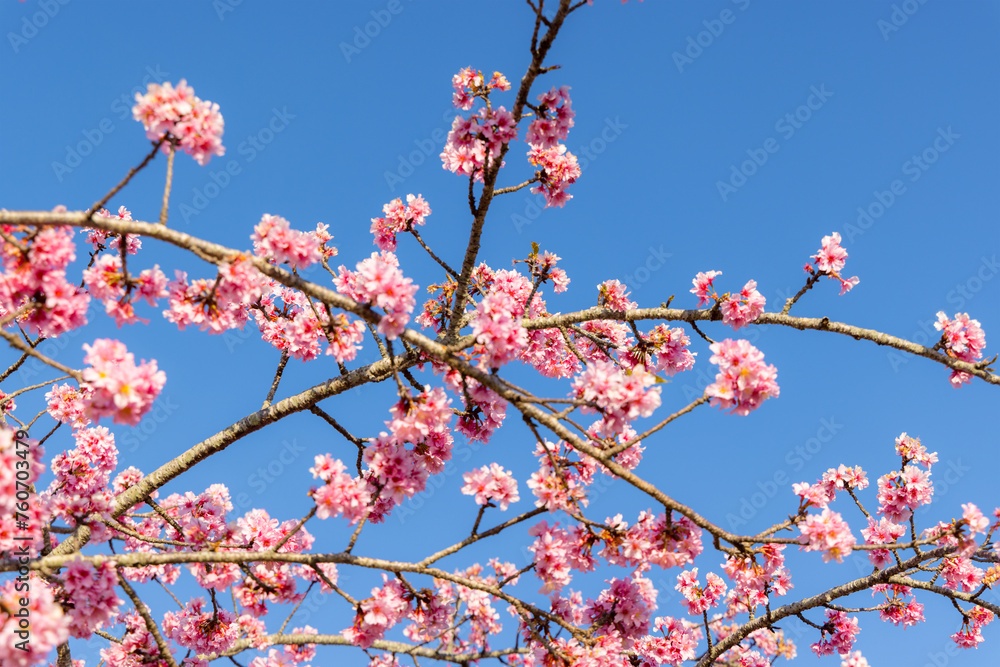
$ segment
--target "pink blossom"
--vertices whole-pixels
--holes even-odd
[[[629,648],[637,640],[648,634],[652,618],[652,613],[657,607],[656,601],[657,593],[650,580],[635,573],[631,579],[614,578],[607,582],[610,586],[602,592],[596,601],[589,601],[587,617],[594,628],[605,628],[610,635],[621,640],[623,647]]]
[[[254,244],[254,251],[257,256],[271,260],[278,265],[287,263],[294,269],[303,269],[324,258],[320,242],[315,234],[291,229],[289,221],[279,216],[264,214],[254,229],[255,233],[250,237]]]
[[[90,366],[82,372],[83,383],[91,393],[83,399],[87,418],[95,421],[102,417],[111,416],[115,423],[136,425],[149,410],[165,384],[166,376],[164,372],[157,370],[156,360],[135,365],[134,354],[128,352],[125,345],[116,340],[98,338],[93,345],[82,346],[87,353],[84,360]]]
[[[163,152],[170,152],[172,139],[201,165],[206,165],[213,155],[221,156],[226,153],[221,140],[224,129],[224,122],[219,110],[219,105],[197,98],[183,78],[175,89],[169,82],[164,84],[150,83],[146,95],[135,93],[136,104],[132,109],[134,119],[143,123],[148,140],[158,141],[169,135],[163,146]]]
[[[95,245],[95,252],[99,252],[105,249],[114,250],[119,249],[122,235],[103,230],[93,229],[86,229],[87,235],[87,242]],[[102,209],[97,213],[97,217],[110,218],[116,218],[122,221],[133,221],[130,211],[124,206],[120,206],[117,215],[113,215],[106,209]],[[126,234],[126,251],[128,255],[135,255],[142,246],[140,237],[133,234]]]
[[[827,562],[832,559],[841,562],[845,556],[850,554],[856,542],[848,524],[842,519],[841,515],[828,509],[824,509],[822,513],[809,515],[799,526],[801,533],[799,540],[803,545],[802,549],[806,551],[823,551],[823,561]]]
[[[568,152],[565,145],[559,144],[549,148],[545,148],[531,143],[531,149],[528,153],[529,161],[532,165],[540,168],[537,173],[539,184],[531,188],[531,193],[544,195],[546,202],[546,207],[562,207],[572,196],[564,191],[569,184],[575,183],[581,172],[576,156]]]
[[[491,368],[498,368],[515,358],[527,343],[528,333],[514,314],[520,307],[509,294],[502,292],[495,292],[484,298],[477,306],[475,316],[472,321],[473,332],[477,345],[477,350],[483,353],[482,363]]]
[[[844,278],[839,274],[844,267],[848,254],[841,245],[841,237],[839,233],[833,231],[832,235],[822,237],[822,248],[812,257],[815,268],[808,263],[804,269],[809,273],[815,272],[819,275],[826,275],[835,280],[839,281],[841,285],[841,295],[849,291],[860,282],[858,277]]]
[[[399,262],[394,254],[387,251],[380,253],[372,253],[371,257],[362,261],[357,264],[357,272],[352,272],[341,266],[338,274],[334,281],[339,292],[361,303],[381,308],[385,313],[377,328],[379,332],[391,339],[398,337],[404,330],[415,305],[414,295],[418,288],[410,278],[405,277],[399,269]]]
[[[867,659],[863,657],[861,651],[854,651],[854,652],[841,656],[842,660],[841,667],[870,667]]]
[[[714,355],[708,360],[720,367],[714,383],[706,388],[705,395],[711,398],[710,404],[725,409],[732,408],[731,413],[746,416],[768,398],[778,396],[780,391],[776,381],[776,368],[772,365],[765,365],[763,354],[746,340],[737,340],[727,339],[709,346]]]
[[[713,284],[715,277],[722,275],[722,271],[712,271],[706,272],[699,272],[692,281],[694,287],[689,291],[699,297],[698,307],[701,307],[713,300],[718,300],[719,296],[716,292]]]
[[[236,614],[221,607],[214,607],[210,610],[203,610],[205,603],[204,598],[193,598],[180,612],[166,612],[162,623],[164,635],[181,645],[198,653],[207,653],[222,652],[228,649],[239,636],[239,626]]]
[[[969,363],[974,363],[983,357],[983,351],[985,347],[985,335],[978,320],[971,319],[967,313],[956,313],[953,320],[948,318],[942,310],[937,313],[938,320],[934,325],[937,330],[942,331],[942,335],[940,343],[948,356]],[[964,371],[952,370],[950,380],[953,386],[957,388],[964,384],[971,382],[972,375]]]
[[[907,533],[905,526],[894,523],[884,517],[876,522],[872,517],[868,517],[868,527],[861,530],[866,544],[891,544]],[[874,566],[882,570],[894,562],[889,549],[876,549],[868,552],[868,556]]]
[[[567,138],[569,129],[573,127],[575,113],[572,109],[568,85],[557,88],[553,87],[549,92],[538,95],[539,107],[539,115],[530,125],[526,134],[526,142],[545,148],[551,148]]]
[[[897,453],[904,458],[904,463],[915,462],[929,469],[939,460],[936,452],[928,453],[918,438],[909,437],[904,431],[895,441],[895,449]]]
[[[477,470],[462,474],[465,484],[461,490],[463,494],[475,496],[476,503],[484,506],[491,502],[495,502],[501,511],[505,511],[509,505],[520,500],[516,481],[508,470],[504,470],[499,464],[493,463],[488,466],[483,466]]]
[[[924,471],[913,465],[905,465],[902,471],[894,471],[882,476],[878,480],[878,487],[879,513],[895,523],[902,523],[909,519],[915,509],[922,505],[930,503],[933,490],[929,471]]]
[[[677,584],[676,589],[686,598],[681,602],[687,607],[689,614],[698,615],[719,604],[726,592],[726,585],[716,573],[708,573],[706,577],[706,583],[703,588],[698,581],[698,567],[683,572],[677,576]]]
[[[599,412],[603,416],[597,423],[597,432],[603,437],[609,437],[619,433],[636,418],[650,416],[660,404],[660,387],[653,386],[656,379],[642,367],[637,367],[627,376],[613,362],[597,362],[589,365],[573,382],[574,395],[577,399],[594,403],[597,408],[586,406],[581,409],[585,414]]]
[[[723,317],[723,323],[731,326],[736,330],[756,320],[764,311],[766,300],[756,289],[757,283],[753,280],[749,280],[740,292],[736,294],[728,294],[721,303],[721,309]]]
[[[941,573],[945,580],[944,587],[965,592],[971,592],[977,589],[981,584],[984,573],[982,569],[974,566],[970,559],[965,557],[945,558],[942,568]]]
[[[628,299],[629,294],[628,289],[624,284],[617,280],[608,280],[598,285],[599,286],[598,305],[608,308],[615,311],[626,311],[637,307],[637,303]]]
[[[387,630],[402,620],[410,609],[407,592],[398,580],[390,580],[383,574],[384,586],[372,589],[372,597],[360,602],[353,626],[343,631],[342,635],[354,644],[363,648],[369,648],[374,640],[381,639]]]
[[[396,198],[383,206],[384,218],[372,218],[371,232],[375,237],[375,243],[381,251],[396,251],[396,233],[410,231],[416,225],[424,225],[426,216],[430,215],[431,211],[427,202],[419,195],[407,194],[407,203],[405,207],[400,198]]]
[[[844,655],[850,653],[857,635],[860,631],[856,617],[850,618],[843,612],[826,609],[827,622],[823,627],[821,640],[810,647],[819,656],[828,655],[835,652]]]
[[[123,603],[114,592],[118,582],[114,565],[107,562],[97,566],[81,560],[75,560],[68,563],[60,575],[66,604],[70,635],[79,638],[89,638],[95,629],[100,628],[116,614],[118,606]]]
[[[653,626],[656,631],[660,632],[663,636],[648,635],[637,642],[635,648],[638,655],[642,656],[655,665],[665,664],[678,665],[686,661],[695,660],[698,643],[697,633],[681,619],[675,619],[671,617],[659,617],[654,620]]]
[[[371,500],[366,484],[362,479],[354,477],[345,473],[346,467],[339,459],[334,459],[327,455],[316,455],[315,466],[309,470],[314,476],[322,480],[325,485],[311,494],[317,506],[317,517],[321,519],[343,515],[353,525],[360,521],[365,515]]]

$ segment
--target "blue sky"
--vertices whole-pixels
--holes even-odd
[[[487,222],[481,259],[499,269],[528,254],[532,240],[560,255],[572,282],[566,295],[547,295],[550,311],[568,312],[595,304],[597,283],[613,277],[627,282],[640,305],[696,306],[689,284],[696,271],[722,270],[719,286],[728,292],[755,278],[772,311],[804,282],[802,268],[824,235],[839,231],[850,254],[845,272],[862,280],[846,297],[824,280],[793,309],[793,315],[824,316],[932,345],[935,312],[967,312],[983,324],[990,354],[1000,325],[997,127],[1000,6],[994,2],[868,2],[764,4],[754,0],[672,3],[600,1],[570,17],[547,61],[562,67],[544,76],[535,92],[568,84],[578,117],[566,145],[587,164],[566,208],[542,210],[525,190],[496,200]],[[282,215],[300,230],[328,223],[343,263],[350,267],[373,251],[369,222],[391,198],[421,192],[434,210],[422,235],[439,254],[458,265],[467,235],[466,181],[440,168],[439,153],[452,118],[450,77],[461,67],[503,71],[516,86],[528,62],[531,15],[523,3],[370,2],[322,3],[11,2],[1,4],[0,82],[9,101],[0,107],[0,205],[9,209],[87,208],[149,150],[141,128],[128,113],[134,93],[150,81],[187,79],[200,97],[221,104],[227,154],[200,168],[184,155],[177,158],[170,226],[241,249],[263,213]],[[778,369],[782,395],[745,419],[702,407],[650,441],[640,473],[726,528],[757,531],[796,511],[790,482],[813,481],[836,464],[862,465],[873,479],[898,465],[892,440],[905,430],[939,453],[936,500],[922,521],[950,520],[970,500],[986,510],[997,506],[995,472],[985,465],[997,447],[996,388],[980,382],[954,390],[943,367],[839,336],[761,327],[746,334]],[[157,410],[137,429],[116,426],[122,465],[149,470],[261,406],[279,356],[252,331],[215,337],[177,329],[146,307],[152,325],[121,330],[96,310],[87,331],[48,343],[48,353],[71,365],[82,365],[82,344],[103,336],[119,336],[138,357],[155,358],[169,378]],[[349,458],[351,448],[312,415],[298,415],[247,438],[169,485],[167,491],[201,490],[215,481],[282,520],[306,514],[312,455],[327,452]],[[516,471],[523,499],[508,512],[529,508],[532,437],[514,417],[484,448],[460,443],[442,485],[362,537],[360,553],[408,558],[462,538],[476,516],[472,500],[458,493],[461,472],[495,460]],[[904,631],[865,616],[858,645],[873,664],[923,664],[948,648],[961,622],[950,606],[925,597],[929,627]],[[360,436],[376,435],[392,404],[391,387],[368,387],[322,404]],[[160,157],[108,206],[126,205],[137,220],[157,217],[165,163]],[[798,597],[861,574],[854,563],[819,568],[816,554],[789,554]],[[714,376],[706,343],[696,340],[697,369],[663,387],[663,414],[685,405]],[[138,261],[207,278],[210,270],[173,249],[147,241]],[[649,502],[615,485],[594,500],[591,516],[623,513],[630,522]],[[278,396],[301,390],[336,372],[323,361],[290,363]],[[423,287],[442,278],[416,247],[402,243],[403,269]],[[988,627],[986,644],[953,660],[956,665],[995,665],[997,629]],[[341,550],[347,535],[342,523],[310,523],[320,549]],[[500,185],[518,183],[532,173],[520,145],[510,151]],[[347,627],[348,616],[330,606],[307,621],[329,633]],[[527,555],[513,541],[483,546],[475,557],[499,556],[523,564]],[[681,614],[671,590],[676,572],[662,572],[661,614]],[[344,585],[363,598],[374,581],[370,573],[343,572]],[[362,655],[334,647],[315,660],[362,664]],[[7,382],[20,387],[50,377],[30,365]],[[858,511],[839,502],[834,507],[860,529]],[[541,382],[538,390],[561,396],[569,387]],[[706,332],[717,339],[733,335],[719,323]],[[802,657],[816,636],[805,632],[798,641]],[[96,665],[97,642],[78,653]],[[577,577],[595,597],[600,579]],[[378,358],[370,343],[359,360]],[[719,569],[710,555],[700,570]],[[457,518],[443,528],[442,510]],[[164,612],[164,595],[149,591]],[[530,374],[510,367],[512,379]]]

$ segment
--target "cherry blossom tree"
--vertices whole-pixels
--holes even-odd
[[[298,229],[280,215],[262,213],[244,248],[228,247],[170,227],[170,199],[176,155],[184,152],[202,167],[225,153],[223,112],[184,82],[151,84],[132,109],[152,145],[137,166],[87,210],[0,211],[3,275],[0,285],[0,333],[15,355],[0,380],[8,380],[31,357],[45,364],[54,378],[0,394],[0,550],[6,578],[0,588],[0,658],[4,665],[73,664],[74,641],[98,638],[108,667],[202,665],[223,660],[263,667],[319,662],[317,647],[335,645],[374,667],[425,661],[520,665],[767,665],[802,654],[837,655],[845,667],[868,665],[854,640],[863,627],[884,622],[906,627],[924,623],[924,604],[943,599],[954,609],[951,628],[931,628],[964,648],[976,647],[1000,607],[985,596],[1000,576],[995,540],[1000,514],[967,501],[953,521],[923,524],[915,513],[933,500],[936,453],[903,431],[868,470],[834,461],[820,479],[793,484],[770,529],[738,534],[668,494],[643,467],[643,452],[676,419],[717,408],[719,419],[742,420],[780,398],[779,369],[740,331],[764,325],[850,337],[860,346],[874,343],[940,366],[957,389],[974,382],[997,385],[980,323],[966,312],[936,314],[940,339],[931,347],[859,326],[790,312],[812,289],[836,289],[846,298],[861,281],[849,271],[840,233],[832,232],[787,262],[805,262],[802,289],[781,303],[768,303],[755,280],[731,281],[716,269],[698,273],[665,303],[641,306],[619,279],[597,285],[592,308],[561,314],[557,300],[571,282],[557,255],[534,244],[510,269],[487,265],[480,255],[493,200],[525,189],[543,196],[548,207],[570,206],[582,169],[565,143],[576,118],[571,95],[548,56],[555,39],[588,3],[530,1],[530,63],[519,80],[466,66],[453,76],[455,117],[440,154],[442,167],[458,177],[470,220],[465,252],[454,258],[432,250],[417,228],[433,226],[432,203],[415,193],[387,202],[370,224],[375,252],[340,263],[329,225]],[[120,339],[85,335],[80,369],[40,353],[38,343],[93,326],[90,303],[99,303],[127,340],[142,335],[142,312],[155,313],[193,336],[255,330],[279,357],[263,406],[150,470],[120,469],[113,425],[140,425],[170,379],[154,360],[138,359]],[[302,517],[273,517],[263,507],[236,513],[228,487],[191,488],[184,479],[248,436],[304,412],[328,424],[340,448],[317,444],[309,470],[315,481]],[[475,516],[465,539],[407,561],[392,553],[365,553],[361,540],[456,462],[456,442],[489,443],[504,427],[536,458],[535,472],[518,480],[500,448],[490,464],[462,469],[461,501]],[[785,557],[794,551],[810,552],[816,569],[862,551],[870,571],[809,596],[794,595],[796,576]],[[352,433],[323,402],[370,385],[388,387],[384,423]],[[109,213],[137,173],[166,161],[160,219],[136,221],[124,205]],[[596,490],[609,482],[649,504],[636,515],[596,513],[591,506]],[[308,597],[341,607],[354,621],[337,628],[295,624],[296,612]],[[202,263],[197,274],[151,266],[142,253],[151,244],[169,244]],[[439,278],[423,292],[395,252],[404,242],[421,248]],[[687,406],[666,388],[697,365],[710,367],[715,380]],[[290,391],[282,378],[291,359],[334,370],[324,382]],[[522,562],[478,557],[503,540],[524,540]],[[344,574],[357,569],[382,575],[374,587],[357,585]],[[27,415],[16,401],[43,393],[47,409]],[[381,359],[359,365],[358,352],[373,346]],[[507,177],[515,163],[531,170],[520,183]],[[704,340],[712,355],[699,361],[692,341]],[[661,606],[664,580],[680,599]],[[319,548],[319,533],[336,535],[336,547]],[[162,609],[161,587],[177,605]]]

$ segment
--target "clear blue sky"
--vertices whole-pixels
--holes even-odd
[[[794,308],[793,315],[824,316],[926,343],[936,311],[967,312],[983,324],[992,356],[1000,330],[998,256],[1000,4],[986,1],[792,3],[770,4],[749,0],[685,3],[600,1],[570,17],[549,58],[561,68],[545,76],[536,92],[570,85],[577,122],[566,144],[588,162],[566,208],[538,213],[536,199],[523,191],[494,201],[480,258],[499,269],[528,254],[532,240],[561,256],[572,286],[548,306],[563,313],[595,304],[597,283],[619,277],[640,303],[695,307],[689,284],[696,271],[721,270],[720,288],[737,289],[753,277],[773,310],[805,281],[802,268],[825,234],[840,231],[850,254],[846,271],[862,281],[847,297],[825,280]],[[0,205],[9,209],[87,208],[149,150],[141,128],[129,115],[133,94],[151,80],[188,81],[199,96],[222,105],[227,155],[202,168],[183,155],[177,160],[170,226],[242,249],[262,213],[280,214],[302,229],[328,222],[343,263],[351,267],[373,250],[369,222],[391,198],[421,192],[434,210],[422,235],[438,253],[458,265],[467,235],[466,181],[443,170],[437,157],[452,117],[450,78],[461,66],[503,72],[516,85],[529,61],[530,13],[524,2],[384,2],[290,3],[44,2],[3,0],[0,54]],[[950,520],[970,500],[991,511],[998,503],[995,468],[997,389],[979,382],[956,391],[941,366],[917,358],[895,363],[884,348],[828,334],[761,328],[747,334],[778,369],[781,396],[745,419],[702,407],[651,441],[640,473],[726,528],[757,531],[796,511],[790,482],[811,481],[836,464],[863,465],[872,480],[898,465],[892,440],[905,430],[939,453],[936,501],[921,521]],[[82,365],[80,345],[100,336],[119,336],[138,357],[156,358],[168,377],[157,414],[136,429],[114,426],[125,465],[149,470],[261,406],[279,355],[255,335],[214,337],[177,330],[146,306],[152,325],[121,330],[96,311],[88,332],[49,343],[49,352],[68,365]],[[167,491],[200,490],[217,481],[283,520],[306,514],[312,455],[327,452],[349,458],[351,448],[315,417],[299,415],[247,438],[168,486]],[[476,514],[471,498],[459,495],[460,473],[496,459],[516,471],[524,500],[508,512],[530,507],[531,436],[513,417],[492,443],[469,453],[411,514],[365,530],[357,552],[408,559],[466,535]],[[927,663],[950,646],[961,620],[951,607],[924,595],[929,625],[904,632],[865,615],[858,646],[874,665]],[[392,401],[391,388],[380,385],[323,404],[360,436],[376,435]],[[137,219],[156,219],[165,165],[160,157],[108,206],[126,205]],[[789,553],[797,598],[861,574],[854,563],[812,569],[819,555]],[[706,344],[697,340],[698,366],[663,389],[663,414],[687,404],[713,374]],[[594,499],[591,516],[623,513],[629,522],[651,503],[618,486]],[[136,266],[184,267],[195,278],[211,271],[170,248],[147,241]],[[335,372],[328,361],[290,363],[279,396],[303,389]],[[400,251],[405,270],[422,286],[440,280],[439,272],[405,239]],[[775,477],[789,479],[743,527],[728,521]],[[347,535],[342,521],[310,522],[319,550],[341,550]],[[987,643],[948,664],[995,665],[1000,635],[995,624],[986,629]],[[337,603],[307,620],[325,632],[339,632],[350,620]],[[517,183],[531,172],[519,146],[509,153],[501,185]],[[659,573],[662,615],[678,615],[671,571]],[[315,664],[363,664],[361,653],[323,648]],[[375,581],[370,573],[342,572],[343,585],[360,598]],[[521,547],[508,541],[476,552],[526,563]],[[9,382],[20,387],[50,376],[28,368]],[[597,596],[600,580],[576,575],[586,594]],[[860,530],[859,513],[840,501],[834,506]],[[816,638],[810,631],[797,640],[803,661]],[[281,472],[268,484],[254,471],[270,465]],[[76,654],[96,664],[97,641]],[[722,560],[709,554],[699,563],[702,575]],[[733,334],[719,323],[706,333],[719,339]],[[149,591],[162,615],[165,595]],[[548,384],[549,395],[563,394],[568,386]],[[360,360],[378,357],[369,343]],[[443,527],[439,511],[457,523]]]

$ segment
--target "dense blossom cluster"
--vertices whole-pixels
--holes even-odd
[[[498,463],[491,463],[476,470],[463,474],[464,485],[461,490],[463,494],[475,496],[476,503],[484,506],[492,502],[504,512],[510,504],[517,503],[520,499],[516,481],[509,470],[504,470]]]
[[[840,562],[850,554],[856,542],[849,526],[839,513],[834,512],[827,508],[819,514],[808,515],[804,521],[798,525],[802,535],[799,539],[805,551],[823,551],[823,561],[833,560]]]
[[[213,155],[221,156],[225,154],[222,138],[224,122],[218,105],[196,97],[192,88],[182,79],[176,88],[169,82],[162,84],[150,83],[146,94],[135,94],[136,104],[132,110],[134,119],[143,124],[148,139],[157,142],[166,137],[163,147],[165,153],[173,148],[169,144],[175,142],[204,167]]]
[[[853,647],[855,639],[860,630],[856,617],[848,617],[845,612],[828,609],[826,613],[827,621],[822,630],[823,638],[819,641],[810,646],[817,656],[829,655],[835,652],[841,655],[849,654]]]
[[[498,368],[516,358],[527,342],[528,335],[518,318],[513,315],[520,307],[508,293],[498,291],[483,298],[477,307],[475,316],[472,322],[473,332],[476,342],[483,354],[482,363],[489,368]]]
[[[83,346],[87,353],[83,360],[89,365],[82,373],[83,384],[87,391],[83,398],[83,406],[88,419],[96,421],[102,417],[111,416],[116,423],[136,425],[150,408],[166,382],[165,372],[158,370],[155,360],[136,365],[134,357],[120,341],[108,339],[98,339],[92,344]]]
[[[2,242],[2,257],[3,273],[0,277],[0,312],[5,326],[10,323],[11,313],[32,333],[51,338],[85,325],[90,297],[84,290],[69,283],[66,277],[66,267],[76,259],[73,229],[64,227],[45,227],[32,236],[29,243],[27,235],[19,240],[10,234],[18,230],[8,227]]]
[[[713,383],[706,387],[705,395],[709,397],[711,405],[726,409],[731,409],[731,413],[746,416],[768,398],[778,396],[780,391],[776,381],[777,372],[774,366],[764,363],[764,355],[746,340],[737,340],[728,339],[709,345],[713,355],[708,361],[719,366],[719,371]]]
[[[293,269],[301,270],[323,259],[321,236],[314,232],[304,232],[291,229],[289,221],[279,216],[264,214],[261,220],[254,228],[254,233],[251,237],[256,255],[270,260],[277,264],[289,264]],[[325,231],[326,225],[321,225],[317,231]]]
[[[539,116],[531,122],[526,134],[526,142],[543,149],[553,148],[561,141],[566,140],[570,128],[574,126],[575,113],[572,108],[568,85],[557,88],[553,87],[550,91],[537,95]]]
[[[937,330],[942,331],[940,344],[949,356],[965,362],[972,363],[982,359],[985,346],[985,335],[978,320],[971,319],[967,313],[956,313],[953,319],[949,319],[943,311],[937,313],[937,321],[933,324]],[[972,377],[970,373],[953,369],[950,376],[950,381],[955,388],[972,381]]]
[[[617,366],[609,361],[590,364],[573,380],[574,397],[590,404],[581,408],[584,413],[600,413],[603,417],[596,423],[596,431],[602,437],[611,437],[622,432],[634,419],[650,416],[660,404],[660,387],[654,387],[655,378],[642,367],[636,367],[627,375]]]
[[[582,173],[576,157],[573,153],[568,152],[565,145],[559,144],[550,148],[532,145],[528,153],[529,162],[540,169],[537,174],[539,184],[531,189],[532,193],[543,195],[546,201],[546,207],[562,207],[573,197],[565,191],[567,186],[576,182]]]
[[[395,254],[387,251],[373,254],[356,265],[356,271],[351,271],[342,265],[334,281],[339,292],[363,304],[381,308],[385,313],[377,328],[379,332],[392,339],[401,334],[409,320],[415,304],[414,295],[418,288],[410,278],[405,277],[399,268],[399,262]]]

